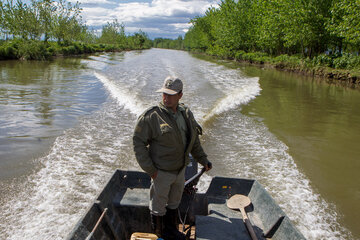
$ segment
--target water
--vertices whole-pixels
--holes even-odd
[[[292,124],[281,120],[287,118],[280,108],[292,95],[272,94],[276,86],[286,88],[275,81],[270,72],[208,61],[196,58],[185,52],[155,49],[145,51],[98,55],[82,59],[61,59],[51,63],[36,63],[0,62],[1,71],[0,94],[0,143],[0,181],[1,190],[0,203],[0,239],[63,239],[86,210],[116,168],[135,170],[140,170],[133,155],[131,140],[133,128],[138,115],[162,99],[156,91],[167,75],[177,75],[184,80],[184,93],[183,100],[192,110],[204,129],[204,134],[201,139],[203,146],[214,166],[213,170],[201,179],[200,190],[204,190],[213,175],[236,177],[256,178],[272,195],[303,234],[310,239],[352,239],[356,233],[351,224],[343,224],[342,211],[315,183],[321,180],[313,175],[305,160],[299,157],[299,149],[289,140],[294,134],[288,129]],[[286,106],[289,110],[289,118],[295,118],[293,109],[301,107],[290,102]],[[272,95],[283,99],[274,103]],[[317,139],[322,142],[323,134],[318,134]],[[316,152],[317,147],[310,147],[309,151]],[[302,92],[301,87],[296,87],[294,91]],[[357,99],[360,95],[353,92],[353,97]],[[333,103],[342,101],[336,98]],[[292,85],[298,80],[291,80]],[[278,126],[285,123],[284,128]]]

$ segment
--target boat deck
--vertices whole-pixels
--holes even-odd
[[[295,239],[305,239],[301,233],[293,226],[290,220],[263,187],[256,180],[214,177],[206,193],[198,193],[194,195],[184,194],[179,209],[182,220],[187,212],[185,224],[197,226],[192,229],[191,239],[203,240],[220,239],[251,239],[247,229],[242,219],[242,214],[238,211],[228,208],[226,204],[228,199],[235,194],[241,194],[247,196],[251,199],[251,205],[245,209],[258,239]],[[92,239],[129,239],[134,232],[151,233],[149,205],[149,196],[150,178],[146,173],[117,170],[91,207],[70,234],[68,239],[84,239],[93,233]],[[93,230],[102,215],[106,216],[100,223],[98,229]],[[109,210],[104,214],[104,209]]]

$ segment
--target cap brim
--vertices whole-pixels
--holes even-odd
[[[156,91],[156,92],[169,94],[170,95],[174,95],[178,93],[178,92],[175,91],[170,89],[162,88]]]

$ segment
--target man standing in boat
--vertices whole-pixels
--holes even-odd
[[[158,236],[166,240],[177,239],[185,239],[184,235],[178,231],[176,224],[177,209],[181,201],[185,180],[185,168],[190,163],[189,154],[193,156],[195,160],[205,167],[206,171],[211,170],[211,165],[200,143],[199,137],[202,133],[202,129],[195,119],[191,111],[183,104],[178,102],[182,98],[183,83],[179,78],[173,77],[167,77],[161,89],[156,91],[162,93],[162,101],[158,106],[154,106],[148,109],[138,118],[133,137],[133,145],[136,158],[141,168],[152,177],[152,181],[150,191],[150,202],[149,206],[150,210],[153,230]]]

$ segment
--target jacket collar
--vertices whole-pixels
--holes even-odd
[[[172,114],[170,115],[174,114],[172,110],[171,109],[166,107],[162,102],[159,102],[159,107],[163,110],[169,114]],[[177,110],[181,112],[185,112],[185,109],[182,103],[179,103],[177,107]]]

